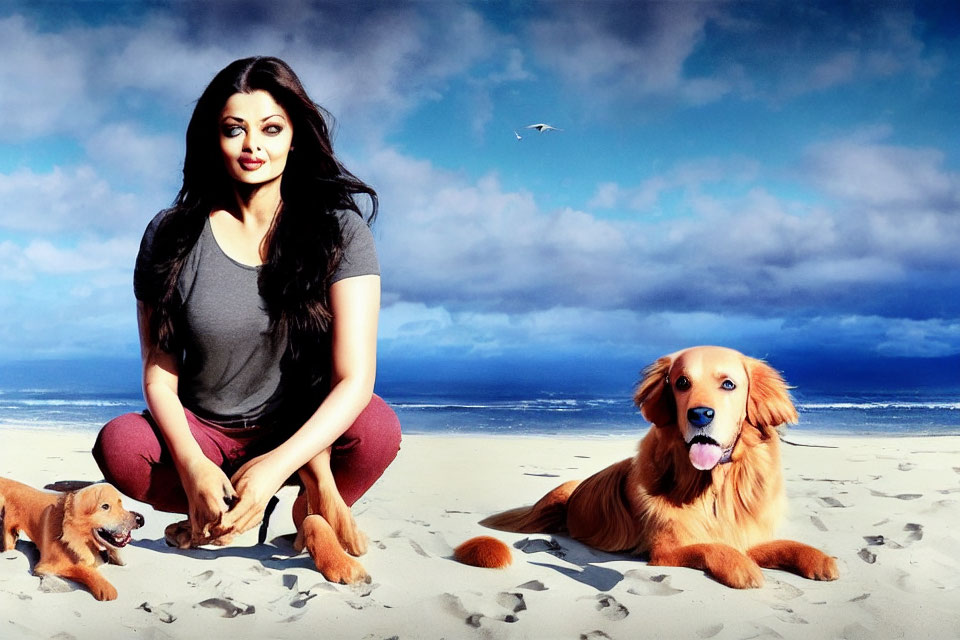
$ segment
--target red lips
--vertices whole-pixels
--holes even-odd
[[[266,162],[251,156],[241,156],[238,161],[242,168],[249,171],[257,170]]]

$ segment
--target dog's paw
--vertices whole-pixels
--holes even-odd
[[[752,562],[729,568],[722,576],[718,575],[714,577],[727,586],[738,589],[757,588],[762,587],[764,583],[764,576],[759,566]]]
[[[342,551],[324,554],[311,554],[317,569],[330,582],[349,585],[371,582],[371,578],[362,565],[356,560]]]
[[[104,581],[104,582],[91,586],[90,591],[95,598],[100,601],[108,601],[117,599],[118,593],[115,587],[108,582]]]
[[[840,576],[835,558],[829,556],[815,549],[816,553],[805,554],[798,563],[798,573],[803,577],[814,580],[827,581],[831,581],[835,580]]]
[[[343,584],[355,584],[365,582],[370,582],[370,577],[359,562],[347,554],[341,546],[336,534],[329,523],[319,515],[310,515],[305,518],[301,526],[301,531],[304,548],[308,551],[317,569],[328,581]]]
[[[748,557],[731,549],[726,553],[718,554],[718,557],[711,558],[708,564],[708,571],[716,580],[729,587],[739,589],[758,588],[764,585],[764,577],[760,566]]]
[[[188,549],[192,547],[192,527],[189,520],[172,523],[165,528],[164,538],[167,545],[179,549]]]

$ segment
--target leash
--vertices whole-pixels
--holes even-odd
[[[808,444],[793,442],[784,438],[783,436],[780,436],[780,440],[784,443],[793,446],[800,447],[819,448],[832,449],[836,449],[840,447],[828,445]]]

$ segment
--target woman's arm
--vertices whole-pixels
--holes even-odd
[[[178,393],[179,375],[176,357],[156,346],[151,337],[150,326],[151,307],[138,300],[137,310],[143,368],[143,393],[146,404],[170,451],[188,499],[190,513],[188,515],[193,525],[193,543],[201,543],[220,533],[216,529],[223,514],[236,495],[232,485],[221,469],[205,456],[190,430]]]
[[[235,487],[241,500],[224,519],[224,525],[240,533],[253,527],[260,521],[267,503],[287,479],[328,447],[350,427],[370,401],[375,383],[377,331],[380,296],[380,276],[366,275],[342,279],[331,286],[330,299],[333,316],[332,337],[332,375],[330,392],[312,416],[288,439],[274,450],[247,463],[233,477]]]

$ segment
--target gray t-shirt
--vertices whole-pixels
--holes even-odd
[[[179,396],[185,407],[206,419],[233,424],[255,424],[278,409],[287,401],[281,381],[280,361],[286,349],[286,343],[274,340],[269,331],[269,318],[265,304],[258,291],[258,267],[241,264],[225,254],[215,239],[208,218],[197,242],[190,252],[178,281],[178,291],[183,302],[183,327],[179,328],[183,350],[179,365]],[[343,258],[331,282],[362,275],[379,275],[379,266],[371,231],[359,215],[350,211],[336,212],[340,222],[344,243]],[[137,300],[143,300],[154,235],[165,212],[160,212],[149,224],[144,234],[134,273],[134,289]]]

